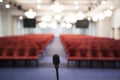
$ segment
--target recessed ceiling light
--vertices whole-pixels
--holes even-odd
[[[112,6],[110,6],[110,9],[114,9],[114,7]]]
[[[62,5],[58,2],[54,2],[50,7],[50,8],[53,12],[58,13],[62,12],[64,10],[64,6]]]
[[[6,4],[5,6],[6,8],[10,8],[10,4]]]
[[[45,28],[47,28],[48,24],[46,22],[45,22],[38,23],[39,26],[44,29]]]
[[[0,0],[0,2],[3,2],[3,0]]]
[[[37,0],[37,3],[41,3],[41,0]]]
[[[37,9],[40,9],[42,7],[39,5],[37,5]]]
[[[78,4],[78,1],[74,1],[74,4]]]
[[[110,10],[106,10],[104,13],[104,14],[106,17],[110,17],[111,16],[113,12]]]
[[[55,20],[59,21],[62,17],[61,15],[56,15],[54,16]]]
[[[30,9],[24,13],[27,18],[35,18],[36,16],[36,12],[33,11],[33,9]]]
[[[19,19],[22,20],[23,18],[23,16],[19,16]]]
[[[108,1],[104,0],[100,3],[103,5],[107,3],[107,2]]]
[[[90,22],[91,18],[90,17],[87,18]]]
[[[50,22],[52,20],[52,16],[50,15],[45,15],[41,17],[41,20],[46,22]]]
[[[75,9],[79,9],[79,6],[75,6]]]
[[[98,18],[99,20],[103,20],[105,17],[104,12],[103,14],[102,12],[98,14]]]

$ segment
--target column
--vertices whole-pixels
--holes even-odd
[[[115,28],[114,31],[114,38],[117,40],[119,40],[120,36],[119,38],[120,35],[119,34],[119,28]]]

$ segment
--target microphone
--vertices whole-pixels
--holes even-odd
[[[58,67],[59,69],[60,60],[58,55],[56,54],[54,54],[53,57],[53,63],[55,67],[56,71],[56,76],[57,80],[59,80]]]
[[[54,67],[59,67],[60,61],[59,56],[56,54],[54,54],[53,57],[53,64],[56,66]]]

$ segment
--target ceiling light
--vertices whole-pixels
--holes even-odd
[[[110,6],[111,11],[113,9],[115,8],[112,6]]]
[[[38,24],[41,28],[47,28],[48,24],[46,22],[42,22]]]
[[[63,22],[59,25],[64,28],[65,26],[66,28],[66,23],[64,22]]]
[[[68,28],[68,29],[72,27],[72,24],[70,23],[65,23],[63,22],[59,25],[64,28]]]
[[[23,16],[19,16],[19,19],[22,20],[23,20]]]
[[[5,6],[6,8],[10,8],[10,4],[6,4]]]
[[[58,25],[57,22],[54,21],[50,23],[49,26],[50,28],[57,29]]]
[[[98,18],[99,20],[103,20],[105,17],[105,16],[102,12],[98,14]]]
[[[77,19],[75,15],[75,14],[72,13],[64,17],[64,21],[67,22],[71,23],[75,23]]]
[[[39,5],[37,5],[37,9],[40,9],[42,7]]]
[[[41,3],[41,0],[37,0],[37,3]]]
[[[92,15],[92,20],[96,22],[97,20],[98,22],[98,19],[96,15],[94,15],[93,17]]]
[[[107,2],[108,1],[104,0],[100,3],[103,5],[107,3]]]
[[[46,16],[42,16],[41,19],[42,21],[49,22],[52,20],[52,16],[48,15],[44,15]]]
[[[78,5],[78,1],[74,1],[75,6],[77,3]]]
[[[25,16],[28,18],[35,18],[36,16],[36,12],[35,12],[31,9],[29,9],[29,10],[25,12]]]
[[[3,0],[0,0],[0,2],[3,2]]]
[[[75,6],[75,9],[79,9],[79,6]]]
[[[86,16],[83,12],[78,12],[80,13],[76,14],[77,19],[79,20],[83,20]]]
[[[96,18],[92,18],[93,21],[97,22],[99,20]]]
[[[90,21],[91,19],[91,17],[86,18]]]
[[[50,8],[53,12],[58,13],[62,12],[64,8],[63,5],[62,5],[58,2],[54,1],[56,2],[52,3],[54,4],[50,6]]]
[[[54,19],[58,21],[63,17],[60,15],[55,15],[54,18]]]
[[[66,28],[70,29],[71,27],[72,29],[72,24],[68,23],[66,24]]]
[[[112,11],[110,10],[105,11],[104,13],[106,17],[110,17],[112,15]]]

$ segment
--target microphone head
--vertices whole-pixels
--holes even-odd
[[[59,56],[56,54],[54,54],[53,57],[53,64],[56,66],[58,66],[60,62]]]

